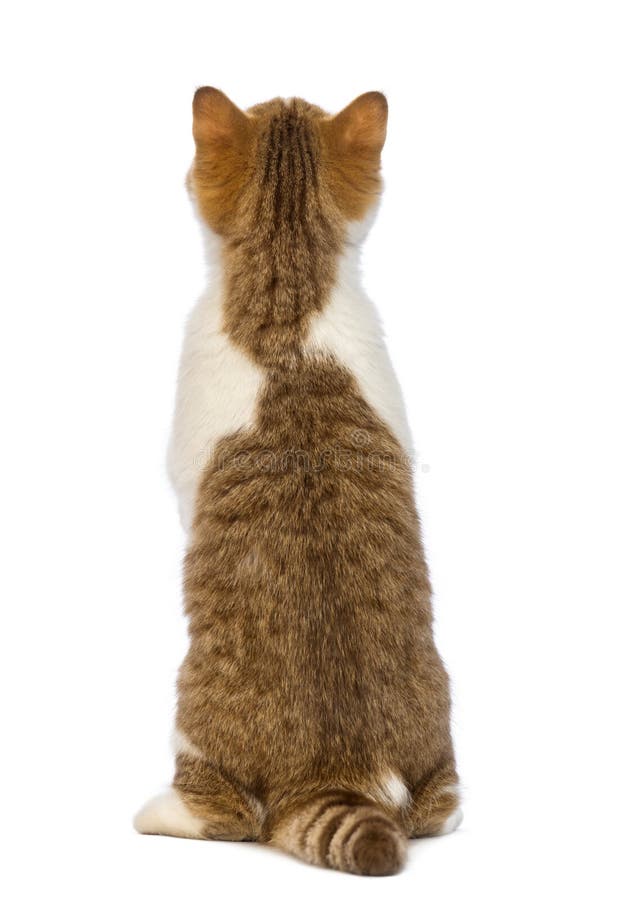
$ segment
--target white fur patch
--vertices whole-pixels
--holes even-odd
[[[461,808],[457,807],[449,816],[437,834],[441,835],[445,835],[450,833],[457,829],[463,820],[463,813]]]
[[[257,398],[264,381],[262,372],[242,351],[238,350],[222,330],[222,293],[218,276],[214,287],[201,297],[189,317],[179,369],[175,413],[168,454],[168,470],[177,495],[182,523],[187,531],[192,524],[196,491],[203,471],[212,458],[216,444],[221,438],[253,424]]]
[[[455,784],[450,784],[440,789],[440,793],[447,793],[455,795],[458,798],[460,795],[460,788],[458,783],[453,783]]]
[[[312,356],[331,355],[354,375],[363,396],[375,412],[388,426],[407,454],[411,453],[412,444],[402,394],[386,349],[381,324],[374,306],[364,292],[360,283],[358,235],[354,230],[339,263],[337,279],[327,306],[311,321],[305,349]]]
[[[259,799],[249,792],[241,789],[241,791],[248,802],[257,819],[261,823],[263,823],[266,817],[267,812],[265,807]]]
[[[388,803],[397,808],[402,808],[407,806],[411,799],[409,790],[403,780],[394,772],[390,770],[382,779],[380,783],[372,792],[372,796],[384,803]]]
[[[463,813],[459,805],[448,817],[443,825],[436,834],[445,835],[450,833],[457,829],[463,820]],[[440,792],[450,794],[454,796],[459,802],[460,796],[460,787],[458,783],[445,786]]]
[[[181,730],[176,728],[173,733],[171,739],[172,748],[175,756],[180,755],[184,755],[195,759],[199,759],[203,758],[203,754],[199,749]]]
[[[134,820],[134,827],[141,834],[156,834],[190,838],[200,838],[205,824],[203,820],[193,815],[188,809],[177,791],[173,788],[153,798],[139,811]]]

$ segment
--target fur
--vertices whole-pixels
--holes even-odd
[[[218,277],[215,284],[200,298],[188,320],[179,371],[176,408],[168,455],[169,475],[177,495],[181,521],[186,530],[190,529],[194,512],[196,491],[203,472],[212,458],[216,445],[221,437],[251,426],[253,422],[257,400],[264,380],[263,372],[248,357],[231,342],[223,331],[222,320],[223,313],[222,288]]]
[[[403,867],[408,837],[443,833],[458,823],[458,792],[449,722],[449,682],[433,640],[429,578],[413,496],[409,432],[402,400],[373,307],[359,288],[358,248],[380,195],[380,156],[385,137],[387,103],[380,93],[364,94],[335,117],[301,100],[274,100],[242,112],[217,89],[201,88],[193,101],[196,155],[188,181],[203,223],[218,237],[216,282],[190,318],[183,351],[169,464],[189,533],[183,585],[191,644],[178,677],[176,768],[172,792],[137,817],[138,830],[217,839],[267,841],[312,863],[359,874],[388,875]]]
[[[359,270],[360,244],[353,229],[353,235],[340,257],[336,282],[331,292],[327,306],[311,321],[306,343],[306,350],[312,356],[318,353],[332,355],[352,373],[362,394],[370,406],[391,430],[406,454],[412,453],[412,442],[401,391],[388,355],[376,310],[362,289]]]
[[[172,788],[152,799],[137,813],[134,822],[134,827],[142,834],[162,834],[172,836],[192,838],[198,838],[203,836],[204,823],[201,818],[192,814],[177,791]]]

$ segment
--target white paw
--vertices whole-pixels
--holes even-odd
[[[141,834],[156,834],[190,838],[201,838],[205,823],[189,811],[181,797],[175,789],[171,788],[166,792],[151,799],[138,813],[134,819],[134,827]]]
[[[463,813],[461,808],[457,807],[450,815],[438,832],[439,835],[444,835],[449,834],[457,829],[460,825],[463,819]]]

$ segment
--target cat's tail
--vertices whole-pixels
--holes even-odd
[[[407,849],[406,835],[383,808],[361,795],[340,791],[317,793],[283,811],[272,825],[270,832],[270,843],[310,863],[356,874],[378,876],[395,874],[404,866]]]

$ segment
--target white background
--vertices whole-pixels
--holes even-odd
[[[0,30],[0,141],[2,441],[2,784],[0,814],[5,897],[356,897],[621,897],[621,459],[621,337],[623,207],[622,10],[620,3],[540,0],[456,2],[110,2],[6,3]],[[163,464],[184,318],[205,280],[200,238],[182,185],[192,154],[189,102],[199,84],[219,85],[242,107],[280,94],[299,95],[335,112],[364,90],[385,90],[391,117],[384,159],[387,197],[365,253],[365,283],[382,314],[419,452],[418,497],[435,588],[438,642],[454,681],[456,750],[465,790],[465,822],[454,836],[414,843],[406,872],[393,879],[369,880],[313,869],[266,848],[137,836],[131,829],[132,814],[173,772],[167,743],[174,703],[174,677],[186,643],[179,585],[183,541]]]

